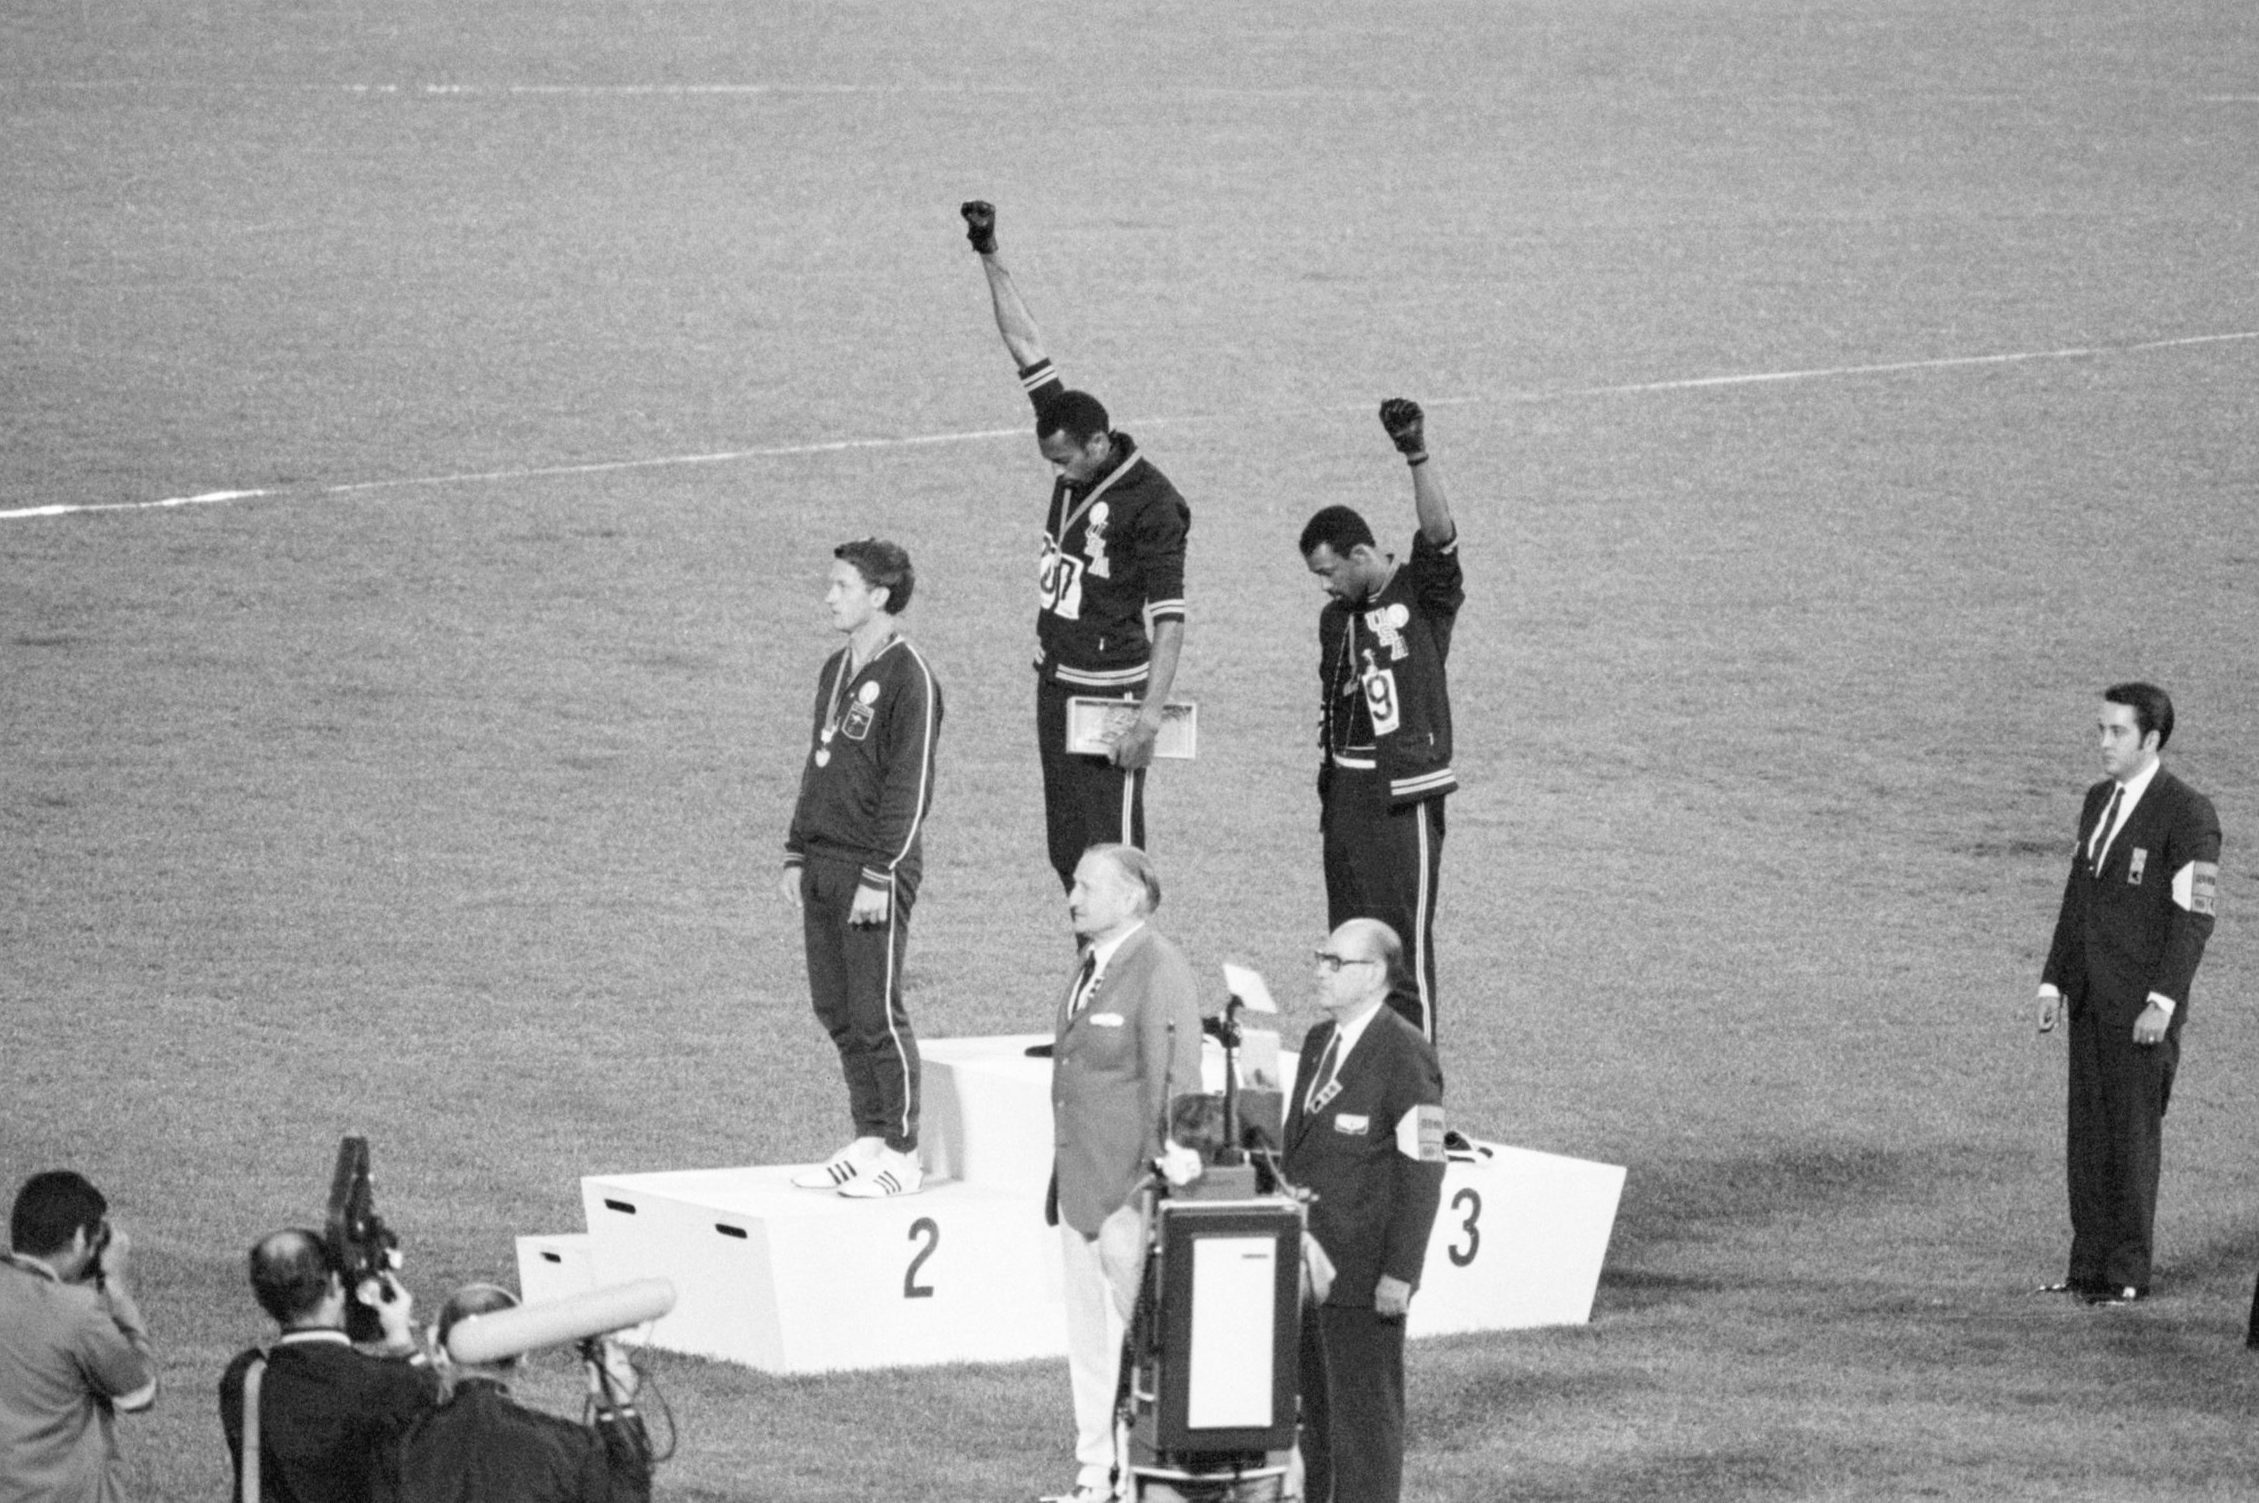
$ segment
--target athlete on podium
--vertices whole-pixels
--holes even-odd
[[[917,1151],[920,1057],[903,1001],[901,976],[911,910],[922,870],[922,825],[930,806],[943,705],[940,687],[921,654],[899,631],[898,618],[910,603],[916,576],[907,552],[890,542],[868,537],[836,547],[826,597],[834,627],[849,639],[820,672],[809,750],[787,842],[781,891],[802,912],[808,976],[815,1012],[839,1050],[856,1136],[852,1142],[792,1182],[807,1189],[834,1189],[852,1199],[915,1194],[924,1179]]]

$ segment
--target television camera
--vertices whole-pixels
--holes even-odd
[[[1140,1218],[1142,1262],[1124,1350],[1121,1406],[1130,1433],[1125,1461],[1132,1499],[1159,1503],[1272,1503],[1285,1496],[1298,1419],[1298,1357],[1303,1286],[1304,1204],[1276,1174],[1284,1094],[1277,1087],[1275,1034],[1250,1036],[1239,1021],[1242,1009],[1276,1013],[1266,987],[1255,973],[1227,965],[1228,1003],[1202,1026],[1225,1050],[1224,1088],[1220,1096],[1185,1095],[1170,1102],[1162,1167],[1144,1192]],[[1270,1061],[1241,1082],[1241,1050],[1266,1038]]]

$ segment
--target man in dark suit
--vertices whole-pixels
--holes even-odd
[[[1384,1004],[1403,956],[1395,931],[1373,919],[1354,919],[1338,927],[1318,955],[1318,1000],[1330,1016],[1305,1037],[1284,1137],[1284,1175],[1316,1196],[1309,1213],[1309,1231],[1336,1270],[1324,1304],[1304,1311],[1300,1367],[1302,1414],[1300,1443],[1306,1503],[1394,1503],[1400,1493],[1403,1451],[1405,1319],[1438,1209],[1445,1162],[1441,1072],[1433,1047],[1420,1031]]]
[[[518,1355],[477,1363],[453,1359],[448,1345],[457,1325],[518,1307],[516,1296],[491,1284],[472,1284],[456,1291],[442,1307],[432,1332],[433,1346],[453,1372],[448,1399],[413,1421],[399,1439],[380,1496],[382,1503],[649,1503],[652,1452],[646,1427],[632,1400],[640,1378],[618,1344],[606,1337],[586,1356],[592,1423],[577,1423],[516,1404],[507,1387],[521,1365]]]
[[[1090,1503],[1111,1497],[1116,1466],[1114,1409],[1124,1325],[1112,1302],[1096,1239],[1106,1218],[1126,1202],[1160,1149],[1163,1114],[1172,1093],[1200,1090],[1201,1021],[1193,972],[1181,952],[1148,922],[1160,899],[1160,883],[1149,858],[1134,846],[1105,844],[1089,847],[1076,866],[1067,906],[1082,949],[1077,970],[1057,1004],[1051,1092],[1055,1131],[1055,1166],[1046,1219],[1061,1228],[1071,1381],[1077,1425],[1078,1484],[1061,1498]]]
[[[321,1234],[308,1228],[272,1232],[253,1246],[248,1259],[249,1283],[259,1303],[281,1328],[273,1345],[241,1352],[224,1371],[219,1390],[220,1423],[237,1471],[236,1497],[244,1503],[361,1503],[375,1496],[382,1452],[413,1419],[438,1405],[441,1384],[415,1344],[411,1295],[388,1274],[362,1282],[358,1294],[378,1315],[383,1340],[377,1351],[357,1350],[346,1335],[348,1294],[337,1259]],[[256,1453],[246,1475],[246,1434],[256,1438]]]
[[[2148,683],[2125,683],[2105,690],[2097,727],[2105,778],[2086,792],[2075,851],[2038,997],[2038,1028],[2050,1032],[2067,1005],[2069,1016],[2068,1190],[2073,1236],[2066,1278],[2046,1291],[2079,1294],[2091,1304],[2116,1305],[2147,1297],[2150,1287],[2161,1134],[2194,976],[2213,926],[2221,829],[2212,803],[2163,769],[2158,757],[2172,734],[2174,711],[2166,692]]]

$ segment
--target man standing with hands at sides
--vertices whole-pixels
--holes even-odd
[[[1126,1203],[1161,1148],[1161,1125],[1171,1095],[1201,1090],[1201,1021],[1193,972],[1180,950],[1150,925],[1161,896],[1159,879],[1147,854],[1129,845],[1093,846],[1076,865],[1067,907],[1082,949],[1076,972],[1057,1004],[1051,1093],[1055,1128],[1055,1164],[1045,1217],[1061,1231],[1071,1387],[1077,1427],[1078,1482],[1062,1503],[1094,1503],[1112,1497],[1117,1466],[1114,1408],[1125,1325],[1114,1306],[1097,1239],[1107,1217]]]
[[[909,556],[893,542],[864,538],[836,547],[826,597],[834,627],[849,639],[819,673],[811,741],[786,846],[782,891],[801,910],[812,1005],[839,1051],[856,1135],[848,1145],[792,1182],[807,1189],[835,1189],[851,1199],[914,1194],[923,1186],[918,1144],[920,1058],[903,1000],[902,973],[910,914],[922,873],[922,827],[931,802],[943,705],[940,687],[919,651],[899,632],[898,618],[910,603],[916,579]]]
[[[1086,392],[1066,389],[1045,352],[1039,330],[997,248],[995,206],[975,200],[961,205],[971,244],[982,259],[998,328],[1035,410],[1039,451],[1057,472],[1046,518],[1039,567],[1037,738],[1042,769],[1050,859],[1064,886],[1071,887],[1082,852],[1100,842],[1145,845],[1144,780],[1177,670],[1185,628],[1184,571],[1190,516],[1186,502],[1125,432],[1113,430],[1105,406]],[[1082,695],[1136,703],[1138,716],[1105,756],[1073,754],[1067,750],[1068,699]]]
[[[128,1268],[129,1238],[109,1225],[106,1198],[87,1179],[71,1170],[34,1173],[20,1188],[10,1215],[11,1252],[0,1260],[0,1498],[10,1503],[114,1503],[124,1497],[113,1426],[115,1413],[147,1410],[158,1396],[158,1363],[133,1294]]]
[[[1320,618],[1321,738],[1318,786],[1329,926],[1370,917],[1388,925],[1408,945],[1403,972],[1390,994],[1389,1003],[1432,1043],[1438,1039],[1433,925],[1444,833],[1445,797],[1457,788],[1446,665],[1455,619],[1464,598],[1455,521],[1424,441],[1424,415],[1416,402],[1396,397],[1380,404],[1381,425],[1409,465],[1418,526],[1407,563],[1379,550],[1368,522],[1349,506],[1329,505],[1312,516],[1300,537],[1300,552],[1329,597]]]
[[[2093,1305],[2121,1305],[2150,1294],[2161,1134],[2195,973],[2214,925],[2221,828],[2212,803],[2162,768],[2159,757],[2173,730],[2174,710],[2165,690],[2136,681],[2106,688],[2097,724],[2104,779],[2087,790],[2062,903],[2038,994],[2038,1030],[2049,1033],[2066,1007],[2069,1014],[2068,1192],[2073,1235],[2066,1277],[2042,1291],[2077,1294]]]
[[[1317,955],[1317,996],[1329,1018],[1305,1037],[1284,1135],[1283,1175],[1313,1193],[1307,1229],[1336,1268],[1325,1303],[1305,1310],[1301,1338],[1302,1454],[1306,1503],[1397,1503],[1403,1458],[1405,1322],[1439,1204],[1445,1166],[1442,1078],[1434,1047],[1385,1003],[1402,955],[1398,938],[1384,923],[1355,918],[1337,927]]]

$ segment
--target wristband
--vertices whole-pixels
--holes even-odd
[[[1407,463],[1409,468],[1418,468],[1428,462],[1429,455],[1423,451],[1417,455],[1407,456]]]

